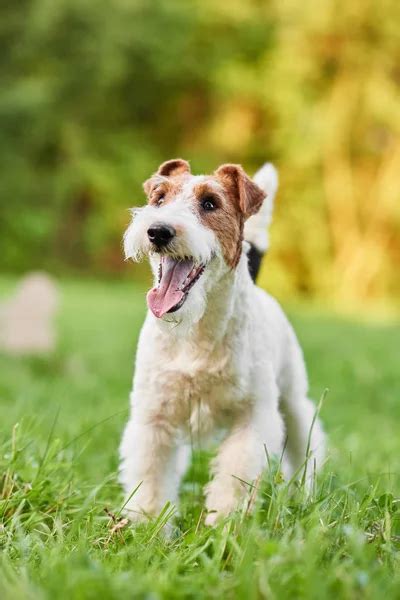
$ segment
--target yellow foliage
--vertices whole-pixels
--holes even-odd
[[[298,293],[334,300],[338,306],[358,306],[366,300],[400,295],[400,129],[399,83],[400,79],[400,6],[397,2],[372,0],[309,2],[287,1],[264,4],[235,2],[224,13],[224,18],[263,19],[275,28],[273,52],[268,48],[255,64],[244,63],[235,55],[218,74],[224,98],[215,109],[206,140],[202,135],[201,144],[210,146],[214,154],[243,161],[256,167],[256,161],[271,150],[276,157],[281,175],[281,185],[273,227],[272,248],[261,275],[261,283],[282,296]],[[191,150],[192,156],[198,148],[193,144]],[[245,18],[242,13],[244,3],[247,7]]]

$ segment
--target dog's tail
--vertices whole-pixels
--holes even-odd
[[[271,223],[274,203],[274,199],[278,186],[278,173],[275,167],[270,163],[266,163],[257,171],[253,178],[254,182],[266,193],[266,197],[258,213],[250,217],[245,224],[244,233],[244,238],[250,245],[250,249],[248,254],[249,262],[249,268],[253,281],[256,279],[262,259],[269,246],[268,228]]]

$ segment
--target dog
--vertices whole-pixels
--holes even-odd
[[[293,330],[277,302],[252,281],[248,261],[249,241],[259,258],[268,247],[267,226],[271,220],[274,195],[277,187],[277,173],[272,165],[267,164],[251,179],[240,165],[224,164],[209,176],[191,174],[189,163],[180,158],[164,162],[152,177],[143,184],[149,203],[136,211],[124,237],[125,257],[137,261],[148,256],[154,276],[154,286],[147,294],[148,311],[139,339],[131,400],[131,415],[124,431],[120,449],[120,479],[127,497],[126,510],[130,518],[136,521],[157,515],[167,501],[176,503],[180,480],[190,459],[191,441],[208,437],[218,430],[224,431],[224,437],[211,464],[212,479],[205,487],[206,524],[211,526],[239,508],[249,498],[249,490],[267,465],[266,454],[283,455],[282,470],[287,481],[305,472],[308,484],[324,459],[324,433],[313,403],[308,397],[307,373],[301,349]]]

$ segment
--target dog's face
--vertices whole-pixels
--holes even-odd
[[[165,320],[182,320],[188,318],[193,323],[201,319],[206,307],[208,293],[225,274],[236,267],[241,256],[244,221],[259,210],[265,196],[264,192],[250,179],[239,165],[222,165],[210,176],[195,176],[191,174],[189,164],[181,159],[164,162],[158,170],[143,186],[149,200],[147,206],[134,211],[134,217],[124,236],[125,257],[139,260],[144,254],[149,256],[155,279],[155,286],[147,295],[148,306],[156,317]]]

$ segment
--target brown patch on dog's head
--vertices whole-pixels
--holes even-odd
[[[223,185],[214,177],[209,177],[202,182],[194,186],[195,207],[200,219],[205,226],[213,230],[219,241],[225,261],[230,267],[234,268],[238,263],[241,253],[241,244],[243,237],[243,229],[244,221],[243,216],[236,203],[232,199],[226,191]],[[211,210],[206,210],[205,207],[211,201],[215,208]]]
[[[211,190],[206,187],[197,186],[197,195],[205,197],[208,193],[215,199],[216,207],[214,211],[200,211],[200,216],[205,225],[214,230],[220,242],[226,263],[233,268],[238,264],[241,255],[244,223],[246,219],[257,212],[261,206],[265,196],[264,192],[250,179],[240,165],[227,164],[219,167],[211,179],[219,184],[221,191],[216,193],[213,185]]]
[[[149,203],[159,205],[161,198],[163,203],[167,202],[177,194],[182,186],[184,180],[190,173],[190,166],[188,162],[182,159],[172,159],[161,164],[156,173],[151,176],[143,185],[144,190],[149,199]]]

